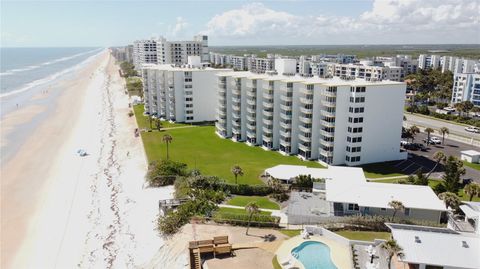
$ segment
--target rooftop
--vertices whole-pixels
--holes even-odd
[[[461,155],[462,154],[470,156],[475,156],[480,155],[480,152],[479,152],[475,150],[468,150],[464,151],[461,151]]]
[[[321,78],[316,76],[310,77],[304,77],[299,75],[289,76],[279,74],[275,75],[263,74],[254,73],[249,71],[225,71],[216,75],[220,76],[243,77],[251,79],[276,80],[280,81],[293,82],[300,82],[308,84],[340,85],[404,85],[404,82],[399,82],[387,80],[375,81],[368,81],[364,79],[359,78],[346,80],[339,77],[325,78]]]
[[[331,202],[354,203],[365,207],[390,208],[389,203],[393,200],[401,201],[406,208],[414,208],[443,211],[446,210],[444,203],[436,196],[432,189],[428,186],[408,185],[383,183],[367,182],[362,168],[352,167],[330,166],[326,169],[316,168],[309,168],[305,166],[285,165],[280,165],[264,170],[272,177],[288,181],[299,175],[310,175],[314,178],[325,179],[326,200]]]
[[[152,69],[156,70],[173,71],[193,71],[191,72],[197,71],[201,72],[202,71],[221,71],[232,70],[230,69],[219,68],[203,67],[195,67],[185,64],[181,66],[177,66],[173,64],[143,64],[141,69]]]
[[[480,268],[480,243],[480,239],[477,235],[465,233],[460,233],[444,228],[427,227],[411,225],[393,224],[388,223],[387,226],[391,229],[393,237],[403,249],[404,257],[402,261],[410,263],[423,264],[454,267],[459,268]]]

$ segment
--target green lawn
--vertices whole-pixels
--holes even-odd
[[[247,211],[243,209],[232,208],[218,207],[220,208],[216,211],[218,215],[219,214],[231,214],[244,215],[248,215]],[[271,214],[271,212],[264,211],[260,211],[260,215],[265,215],[270,216]]]
[[[478,163],[472,163],[465,161],[463,161],[464,166],[465,166],[469,167],[473,169],[480,170],[480,164]]]
[[[241,206],[245,206],[249,203],[252,202],[256,202],[257,205],[261,208],[268,209],[272,209],[276,210],[280,209],[279,205],[275,202],[271,200],[267,197],[255,196],[236,196],[226,202],[229,205]]]
[[[363,165],[361,167],[363,168],[365,176],[368,178],[380,178],[387,177],[402,176],[406,175],[401,170],[397,168],[392,165],[392,162],[383,162],[381,163],[375,163]]]
[[[278,230],[282,233],[290,237],[294,237],[295,236],[300,235],[300,234],[302,230],[297,229],[293,230],[290,230],[287,229],[283,230]]]
[[[386,183],[390,183],[397,184],[400,179],[383,179],[385,180],[380,180],[370,181],[373,182]],[[458,194],[459,198],[463,201],[469,201],[469,196],[465,194],[463,189],[464,188],[460,189]],[[432,189],[437,185],[440,183],[440,179],[430,179],[429,181],[429,185]],[[480,202],[480,198],[475,196],[474,196],[472,200],[473,201]]]
[[[380,232],[360,231],[352,231],[346,230],[344,231],[338,231],[334,232],[342,236],[351,240],[374,241],[372,240],[376,239],[383,239],[387,240],[390,239],[391,235],[389,232]]]
[[[180,128],[162,131],[163,132],[141,132],[147,156],[149,161],[158,160],[166,157],[166,145],[162,141],[161,137],[165,134],[170,134],[173,140],[169,146],[170,152],[170,158],[175,161],[186,163],[190,168],[197,168],[205,175],[215,175],[229,182],[235,182],[231,169],[234,165],[238,165],[243,169],[244,175],[238,177],[238,184],[263,184],[259,177],[265,169],[279,164],[302,165],[321,168],[322,167],[319,163],[311,161],[303,161],[293,156],[284,156],[276,152],[266,151],[258,147],[251,147],[243,143],[237,143],[227,139],[221,139],[215,133],[215,127],[211,126],[198,126],[190,128]]]
[[[138,105],[134,105],[133,108],[136,117],[137,123],[140,129],[150,129],[150,124],[149,119],[148,117],[143,115],[144,111],[144,107],[143,103]],[[162,121],[162,128],[170,128],[175,127],[190,126],[190,124],[175,123],[171,123],[168,121]],[[153,121],[152,124],[153,129],[156,129],[155,124]]]

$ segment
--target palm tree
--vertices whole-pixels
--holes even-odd
[[[387,241],[383,243],[382,242],[381,248],[386,251],[387,255],[388,268],[390,269],[391,267],[391,262],[394,255],[395,255],[400,258],[401,258],[404,256],[402,247],[398,245],[398,244],[395,239],[391,239]]]
[[[464,187],[464,190],[465,194],[469,195],[469,201],[473,201],[472,200],[474,196],[480,196],[480,184],[476,183],[477,182],[473,182],[468,184]]]
[[[396,200],[392,200],[392,201],[388,203],[388,207],[389,205],[393,210],[392,221],[393,221],[398,210],[399,211],[404,211],[405,209],[405,207],[401,201]]]
[[[458,196],[454,193],[450,192],[443,192],[438,195],[439,199],[443,200],[447,208],[457,209],[460,204],[460,200]]]
[[[442,135],[442,146],[444,143],[445,135],[448,134],[449,134],[449,129],[446,127],[442,127],[442,129],[441,127],[439,131]]]
[[[413,142],[416,134],[420,132],[420,130],[416,125],[412,125],[408,130],[412,138],[412,142]]]
[[[161,120],[157,118],[155,121],[156,127],[158,131],[160,131],[162,126],[161,124]]]
[[[170,134],[165,134],[162,139],[163,142],[166,143],[167,157],[167,161],[169,158],[169,145],[172,141],[173,140],[172,136],[168,135]]]
[[[248,233],[250,225],[251,220],[254,214],[258,214],[260,212],[259,207],[256,202],[250,202],[245,206],[245,210],[249,213],[249,217],[247,226],[246,235],[248,235]]]
[[[435,132],[434,131],[432,128],[428,127],[424,130],[427,134],[427,145],[430,144],[430,137],[431,133]]]
[[[234,176],[235,176],[235,184],[237,184],[237,178],[238,176],[242,176],[244,175],[243,171],[241,167],[237,165],[236,165],[232,167],[231,171]]]
[[[427,181],[430,176],[435,170],[439,164],[441,162],[445,162],[446,160],[446,156],[442,151],[438,151],[433,155],[433,159],[436,160],[436,164],[435,165],[429,172],[426,177]]]
[[[153,119],[151,115],[149,114],[148,118],[149,116],[149,124],[151,130],[152,128],[152,123]]]

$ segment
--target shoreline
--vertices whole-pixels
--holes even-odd
[[[8,180],[2,181],[2,239],[2,268],[57,268],[90,267],[113,268],[125,266],[132,267],[148,262],[164,242],[155,229],[158,199],[172,197],[173,188],[143,189],[147,163],[143,147],[139,137],[133,137],[133,130],[136,126],[135,117],[128,117],[128,98],[124,93],[124,81],[118,74],[118,67],[106,50],[100,57],[79,72],[88,74],[69,82],[71,86],[58,99],[53,115],[39,126],[17,153],[2,169],[2,176]],[[78,157],[76,150],[83,147],[89,155],[85,157]]]

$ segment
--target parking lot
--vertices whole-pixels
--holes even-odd
[[[434,168],[436,161],[432,158],[436,151],[443,151],[448,156],[452,155],[460,158],[461,151],[474,149],[480,151],[480,148],[458,142],[451,140],[445,139],[445,145],[428,145],[426,151],[416,150],[417,151],[408,150],[411,156],[408,160],[399,161],[393,164],[398,169],[407,174],[414,174],[419,168],[425,173]],[[471,179],[480,183],[480,171],[465,166],[466,174],[461,178]],[[443,170],[443,165],[439,164],[435,170],[431,178],[440,178]],[[422,133],[416,135],[414,142],[424,144],[423,140],[426,139],[427,135]]]

